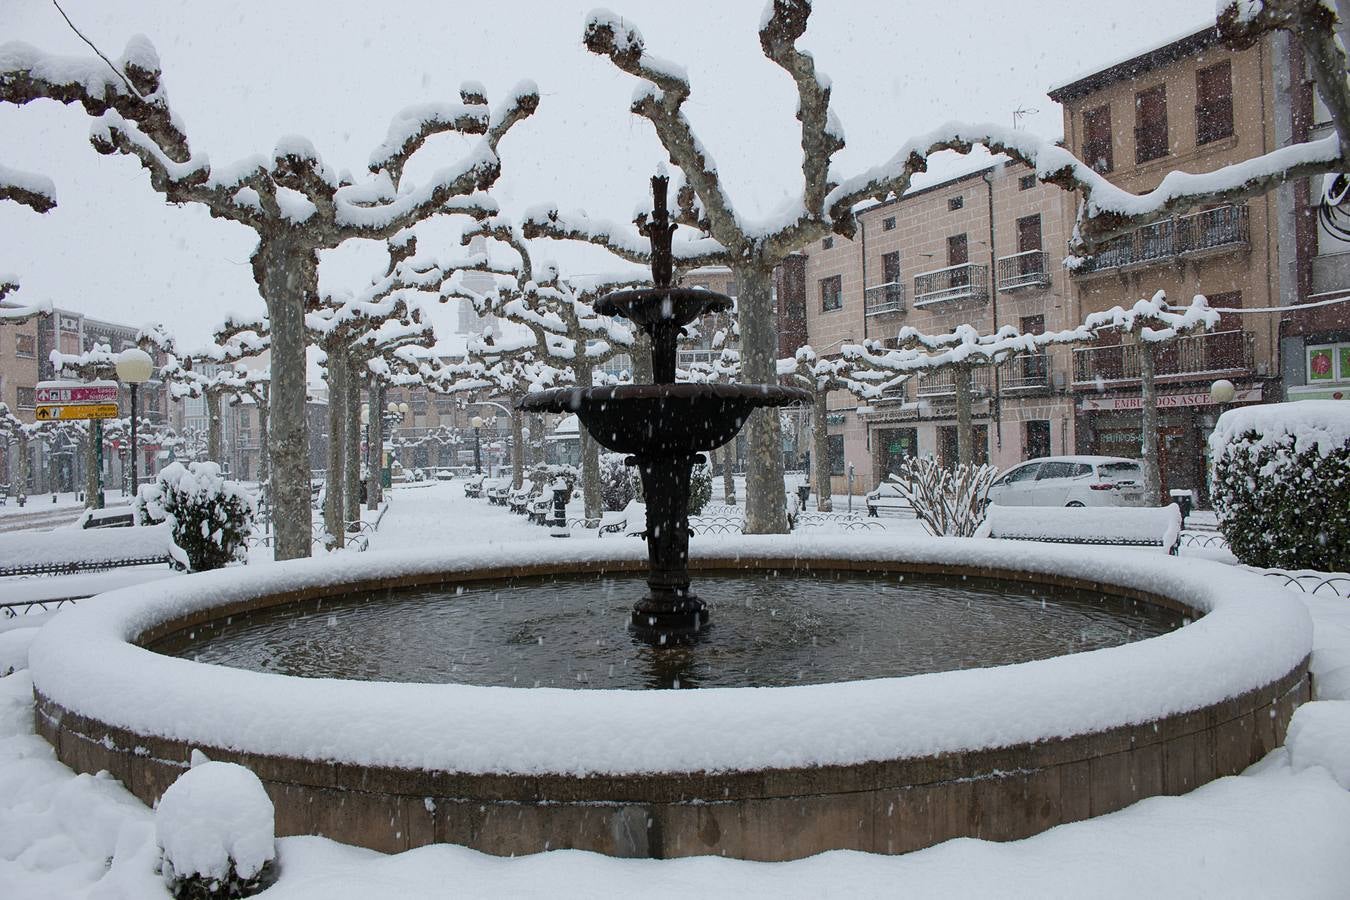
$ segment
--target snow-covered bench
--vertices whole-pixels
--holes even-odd
[[[531,479],[524,479],[519,489],[512,490],[508,495],[507,504],[509,511],[520,514],[525,514],[529,503],[536,492],[535,485]]]
[[[467,479],[464,485],[464,492],[466,497],[477,498],[482,496],[483,486],[485,478],[482,474],[477,474]]]
[[[510,489],[510,478],[499,478],[484,482],[484,492],[489,502],[495,505],[505,505]]]
[[[1181,517],[1178,505],[1156,508],[1118,507],[1074,508],[989,505],[984,521],[973,537],[1083,544],[1144,546],[1160,547],[1175,556],[1180,541]]]
[[[607,512],[602,517],[598,532],[600,536],[610,533],[625,535],[640,535],[644,533],[646,528],[646,505],[634,499],[626,505],[623,510],[616,512]]]
[[[172,536],[169,524],[128,528],[86,530],[73,528],[42,532],[23,532],[0,534],[0,577],[17,575],[64,574],[103,570],[127,566],[167,563],[171,561]]]

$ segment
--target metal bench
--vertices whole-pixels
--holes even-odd
[[[985,519],[972,537],[1093,545],[1156,547],[1176,556],[1181,540],[1181,515],[1177,504],[1164,507],[1042,507],[989,505]]]

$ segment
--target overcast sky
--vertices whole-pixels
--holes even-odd
[[[588,4],[554,0],[371,2],[367,0],[66,0],[62,5],[85,34],[115,60],[132,34],[147,34],[160,53],[169,98],[195,149],[220,164],[270,150],[282,135],[304,135],[332,167],[360,173],[395,112],[412,103],[455,99],[462,80],[481,80],[494,104],[520,79],[535,79],[543,96],[539,110],[502,143],[503,175],[494,193],[511,214],[545,200],[603,217],[629,220],[663,154],[650,124],[627,111],[636,81],[580,46]],[[890,0],[819,0],[801,46],[833,81],[833,107],[843,124],[848,146],[833,159],[843,177],[886,160],[905,138],[953,119],[1012,123],[1014,109],[1028,110],[1021,124],[1046,138],[1062,135],[1062,110],[1044,94],[1048,88],[1213,21],[1214,0],[1026,0],[1016,5],[977,0],[907,3]],[[202,207],[169,208],[149,186],[148,177],[130,156],[99,157],[88,144],[89,120],[81,110],[43,101],[20,109],[0,105],[0,161],[54,178],[60,206],[44,215],[0,203],[0,270],[21,276],[23,297],[135,324],[163,322],[190,346],[202,342],[227,311],[258,312],[263,308],[248,265],[254,234],[241,226],[210,219]],[[650,51],[688,67],[694,91],[685,107],[742,216],[767,216],[800,191],[800,148],[791,80],[761,55],[756,34],[762,0],[614,0],[613,8],[639,26]],[[0,0],[0,40],[23,40],[55,54],[89,54],[48,0]],[[384,264],[378,245],[352,242],[324,258],[323,287],[356,286]],[[598,249],[555,245],[539,250],[573,272],[616,269]],[[463,145],[450,138],[424,150],[404,180],[418,180],[457,157]],[[454,240],[454,225],[426,228],[421,243]],[[970,163],[958,158],[933,161],[934,174],[951,173]],[[438,325],[454,323],[449,309],[433,316]]]

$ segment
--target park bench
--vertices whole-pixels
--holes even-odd
[[[81,515],[76,524],[83,529],[118,528],[135,526],[135,513],[129,509],[86,509]]]
[[[485,477],[481,474],[477,474],[467,479],[464,485],[464,492],[466,497],[473,498],[478,498],[482,496]]]
[[[973,537],[1075,544],[1158,547],[1175,556],[1180,542],[1181,518],[1179,507],[1174,504],[1164,507],[1045,507],[989,505],[984,521]]]
[[[519,489],[508,492],[507,505],[510,511],[519,514],[525,514],[529,503],[536,491],[533,481],[529,479],[524,479]]]
[[[170,524],[122,529],[58,529],[53,531],[0,534],[0,577],[24,575],[59,575],[106,570],[121,567],[170,563],[173,545]]]
[[[636,500],[632,500],[619,512],[607,512],[602,516],[598,531],[599,537],[610,533],[615,534],[640,536],[646,531],[646,505]]]
[[[484,491],[489,502],[494,505],[506,505],[508,496],[511,490],[509,478],[498,478],[484,483]]]

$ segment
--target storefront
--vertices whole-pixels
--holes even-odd
[[[1163,490],[1189,490],[1194,492],[1203,507],[1208,505],[1208,439],[1222,410],[1237,405],[1262,402],[1263,386],[1259,385],[1240,387],[1232,402],[1221,406],[1213,402],[1208,392],[1160,393],[1158,399],[1159,464]],[[1142,437],[1141,428],[1142,396],[1137,394],[1082,397],[1078,405],[1079,453],[1137,459],[1142,458]]]

